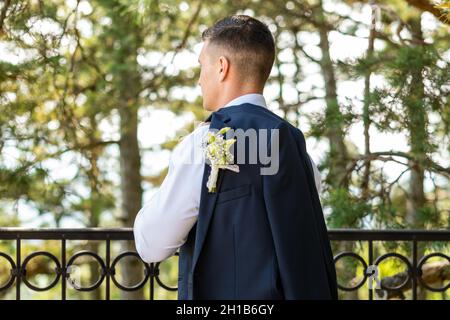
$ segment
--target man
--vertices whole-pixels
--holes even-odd
[[[305,140],[301,131],[267,109],[262,93],[274,62],[275,52],[274,40],[266,25],[255,19],[244,15],[237,15],[222,19],[202,34],[204,44],[199,57],[201,68],[199,82],[202,92],[204,108],[212,113],[204,124],[182,140],[172,153],[168,173],[157,194],[141,209],[136,218],[134,232],[137,250],[143,260],[149,263],[161,261],[171,256],[180,248],[179,261],[178,299],[337,299],[336,277],[332,254],[318,193],[320,186],[319,172],[307,154]],[[268,154],[276,169],[267,174],[262,173],[269,163],[247,161],[256,151],[249,146],[244,151],[244,163],[238,163],[239,171],[219,169],[215,193],[206,187],[212,170],[211,163],[206,163],[202,151],[205,145],[201,143],[209,131],[216,131],[225,127],[246,132],[269,130],[267,141],[258,135],[258,153],[266,146],[271,149]]]

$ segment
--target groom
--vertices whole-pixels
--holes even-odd
[[[184,138],[172,152],[167,175],[156,195],[138,212],[134,226],[134,232],[137,250],[142,259],[148,263],[161,261],[171,256],[179,249],[178,299],[337,299],[337,287],[334,263],[318,193],[320,186],[318,170],[308,155],[303,134],[300,130],[268,110],[262,93],[274,62],[275,48],[273,37],[265,24],[249,16],[235,15],[221,20],[201,34],[204,44],[199,57],[201,68],[199,82],[202,92],[204,109],[212,112],[206,122]],[[258,132],[256,146],[236,134],[236,142],[231,149],[239,172],[219,168],[215,193],[206,188],[212,166],[203,157],[202,141],[208,133],[228,126],[234,132]],[[265,160],[249,161],[256,155],[264,154],[265,146],[269,149]],[[247,148],[243,151],[238,147],[239,143]]]

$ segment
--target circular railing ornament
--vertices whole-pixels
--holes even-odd
[[[436,252],[437,253],[432,253],[427,255],[423,257],[422,258],[419,263],[417,268],[418,270],[418,278],[421,285],[427,289],[434,292],[444,292],[448,289],[450,288],[450,282],[446,285],[444,287],[438,288],[432,287],[430,286],[423,280],[422,275],[422,268],[423,266],[427,260],[433,257],[441,257],[445,259],[450,263],[450,257],[442,253]]]
[[[337,254],[334,258],[334,263],[336,264],[339,259],[346,257],[352,257],[358,260],[363,266],[364,271],[364,275],[362,279],[356,286],[352,287],[347,287],[340,285],[342,284],[337,283],[339,289],[343,290],[344,291],[353,291],[359,289],[365,282],[368,276],[366,273],[367,268],[367,264],[363,258],[359,255],[353,252],[348,251]]]
[[[78,291],[90,291],[94,290],[100,286],[104,279],[106,275],[106,266],[103,260],[97,253],[90,251],[80,251],[75,254],[68,260],[67,267],[68,270],[66,276],[69,283],[72,287]],[[70,277],[72,267],[75,260],[82,256],[89,256],[94,258],[98,263],[101,269],[100,276],[95,283],[91,285],[86,287],[82,287],[81,285],[77,284],[75,280]]]
[[[22,280],[25,284],[26,286],[35,291],[46,291],[54,287],[58,282],[61,275],[61,266],[59,261],[54,255],[49,252],[45,251],[36,251],[27,256],[24,260],[22,265],[23,275]],[[53,280],[48,286],[44,287],[38,287],[34,285],[30,282],[28,280],[26,277],[26,271],[27,271],[26,267],[29,262],[34,258],[38,256],[44,256],[50,259],[51,260],[56,264],[56,268],[54,268],[56,277]]]
[[[393,287],[388,287],[384,285],[381,278],[380,279],[380,284],[382,289],[390,291],[395,291],[403,289],[409,282],[412,278],[412,266],[409,260],[404,256],[400,254],[393,252],[392,253],[388,253],[380,256],[375,260],[374,264],[377,266],[384,260],[393,257],[400,259],[402,262],[406,264],[407,268],[407,277],[400,285]]]
[[[113,260],[111,267],[111,278],[114,284],[119,288],[125,291],[134,291],[139,289],[143,287],[146,283],[149,277],[148,266],[148,265],[141,260],[139,254],[136,252],[131,251],[127,251],[120,254]],[[144,277],[142,281],[135,285],[131,286],[126,286],[120,283],[115,277],[115,270],[116,265],[119,261],[125,257],[129,257],[128,256],[136,257],[143,264],[145,272],[144,273]]]
[[[4,284],[0,286],[0,291],[6,290],[7,289],[14,283],[16,276],[15,272],[16,270],[16,265],[13,259],[8,255],[2,252],[0,252],[0,257],[2,257],[8,261],[11,266],[10,271],[9,279]]]

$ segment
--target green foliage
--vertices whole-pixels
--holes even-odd
[[[331,213],[328,217],[328,224],[331,228],[336,227],[363,227],[362,219],[371,213],[371,206],[366,203],[358,201],[358,199],[354,197],[344,188],[338,188],[330,191],[329,195],[324,201],[324,205],[328,206],[333,209]]]

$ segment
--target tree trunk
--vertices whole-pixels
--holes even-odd
[[[89,223],[89,227],[100,227],[100,216],[103,210],[99,182],[99,174],[98,161],[99,155],[98,148],[94,147],[86,152],[85,156],[88,158],[90,166],[87,170],[87,174],[89,182],[90,192],[90,200],[88,209]],[[89,266],[90,270],[90,284],[95,283],[100,277],[100,269],[97,260],[90,260]],[[89,127],[92,132],[89,138],[90,140],[90,144],[94,145],[98,141],[96,135],[98,125],[94,115],[91,115],[89,119],[90,123]],[[100,243],[96,241],[89,241],[89,249],[93,252],[102,256],[99,252]],[[101,288],[98,288],[91,292],[91,300],[102,300]]]
[[[342,117],[338,102],[337,91],[337,84],[334,67],[330,54],[330,46],[328,36],[329,29],[328,28],[322,6],[321,0],[316,12],[317,25],[320,38],[320,47],[322,55],[320,65],[325,84],[326,106],[325,122],[327,127],[325,133],[329,143],[329,152],[328,156],[329,166],[329,172],[326,178],[328,184],[332,189],[343,188],[348,188],[349,180],[346,171],[346,167],[348,162],[347,149],[344,142],[344,137]],[[340,244],[339,250],[353,252],[354,246],[354,242],[345,242]],[[346,294],[346,299],[354,300],[358,299],[358,291],[351,291]],[[345,278],[350,279],[354,276],[346,273]],[[342,227],[352,227],[349,225],[343,225]],[[349,270],[348,265],[344,269]]]
[[[348,187],[348,178],[346,172],[346,166],[348,162],[348,153],[344,141],[344,133],[342,128],[343,124],[342,117],[339,107],[337,95],[337,84],[333,64],[330,55],[330,46],[328,38],[328,28],[325,22],[325,16],[321,5],[317,7],[317,22],[320,39],[320,47],[322,54],[320,64],[325,84],[326,102],[326,121],[327,127],[326,132],[326,136],[329,142],[329,172],[326,179],[328,184],[333,188],[341,187],[345,188]]]
[[[141,165],[140,152],[137,133],[138,129],[139,91],[141,87],[141,81],[137,59],[137,52],[142,40],[132,18],[120,14],[114,16],[113,23],[117,23],[117,42],[121,43],[116,55],[116,63],[121,66],[118,70],[116,88],[118,93],[120,124],[120,142],[119,146],[120,156],[121,191],[122,199],[121,221],[123,227],[133,227],[135,218],[142,205],[142,178],[140,173]],[[121,280],[123,285],[132,286],[138,283],[143,277],[142,263],[136,259],[129,259],[121,260]],[[143,289],[135,291],[121,291],[121,299],[143,299]],[[134,241],[127,241],[121,243],[122,251],[136,251]]]
[[[138,122],[138,117],[137,107],[124,105],[120,107],[121,127],[120,157],[121,179],[122,203],[122,223],[124,227],[132,227],[137,213],[140,209],[142,205],[142,194],[140,168],[141,166],[137,134]],[[133,285],[138,283],[142,277],[143,271],[140,261],[134,259],[121,263],[121,277],[124,285]],[[142,290],[128,292],[122,291],[122,299],[143,299],[143,294]],[[134,242],[126,242],[122,243],[122,251],[135,251]]]
[[[420,212],[425,206],[426,202],[424,190],[424,161],[426,157],[427,140],[426,123],[427,122],[424,101],[423,67],[413,67],[410,89],[410,93],[405,104],[407,109],[408,119],[409,143],[411,147],[410,153],[415,160],[410,162],[411,173],[410,177],[409,186],[410,191],[407,201],[406,223],[409,228],[416,229],[421,229],[425,227]],[[412,33],[412,46],[418,48],[425,45],[421,27],[421,16],[417,15],[409,21]],[[418,259],[424,255],[424,246],[418,245]],[[418,299],[425,299],[425,290],[419,290],[418,295]]]
[[[366,158],[364,161],[364,171],[362,180],[361,185],[362,195],[361,197],[363,201],[367,200],[370,195],[370,187],[369,189],[370,176],[371,162],[368,156],[371,153],[370,148],[370,132],[369,132],[371,123],[370,114],[370,95],[371,91],[370,84],[371,84],[370,80],[372,72],[370,68],[366,72],[364,80],[365,81],[364,92],[364,100],[363,115],[364,133],[365,151]],[[368,48],[365,56],[369,59],[373,56],[374,51],[374,47],[376,22],[376,12],[377,8],[375,2],[372,0],[371,3],[372,10],[371,15],[371,21],[369,38],[368,43]]]

